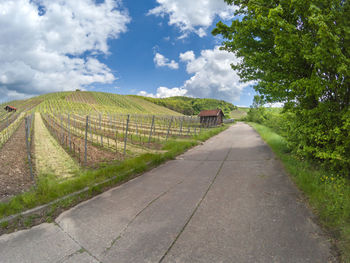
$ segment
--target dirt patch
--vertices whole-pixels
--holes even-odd
[[[26,190],[33,184],[33,182],[30,176],[29,168],[27,160],[27,156],[25,138],[25,125],[23,120],[18,129],[9,140],[8,140],[0,151],[0,162],[1,166],[0,173],[0,201],[6,199],[10,196],[17,194]]]

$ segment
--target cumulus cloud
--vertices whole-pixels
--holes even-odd
[[[93,0],[77,0],[73,1],[65,0],[2,0],[0,4],[0,95],[12,98],[23,98],[41,93],[77,89],[93,83],[111,83],[116,79],[110,69],[95,57],[99,54],[108,54],[108,47],[107,40],[111,38],[118,38],[119,35],[127,30],[126,26],[130,19],[127,13],[122,9],[120,1],[108,0],[98,4]]]
[[[216,0],[196,1],[180,0],[157,0],[158,5],[154,9],[149,10],[148,14],[163,17],[168,16],[169,20],[168,24],[177,26],[183,34],[180,38],[184,38],[191,32],[195,32],[198,36],[202,37],[206,35],[206,30],[213,22],[216,16],[225,20],[232,18],[235,7],[227,5],[223,0],[220,1]]]
[[[237,73],[231,67],[231,63],[235,64],[241,61],[232,53],[220,50],[218,45],[212,49],[202,50],[200,56],[196,57],[192,50],[186,52],[179,55],[181,61],[186,63],[186,71],[191,77],[185,81],[182,87],[169,88],[163,87],[158,88],[156,94],[150,93],[143,91],[139,92],[138,95],[159,98],[175,96],[184,96],[204,98],[214,98],[231,102],[239,98],[244,88],[255,84],[252,82],[241,82]]]
[[[184,62],[189,61],[193,61],[195,59],[195,55],[193,51],[191,50],[192,51],[188,51],[184,53],[180,53],[179,58],[180,56],[180,60]]]
[[[221,99],[229,101],[238,100],[243,89],[248,86],[254,83],[244,83],[240,82],[240,78],[236,72],[232,70],[231,65],[239,62],[239,59],[232,53],[220,50],[218,46],[213,49],[202,50],[199,57],[195,58],[193,52],[189,51],[180,55],[181,60],[186,62],[186,72],[193,76],[185,82],[182,88],[183,89],[187,90],[187,94],[194,97],[213,98]]]
[[[154,57],[154,62],[157,67],[169,67],[171,69],[178,69],[179,66],[178,63],[173,60],[172,59],[169,63],[169,59],[167,58],[163,55],[159,53],[156,53]]]
[[[157,90],[156,94],[149,93],[145,91],[140,91],[137,95],[150,97],[157,98],[163,98],[177,96],[185,96],[187,92],[188,91],[182,88],[175,88],[159,87]]]

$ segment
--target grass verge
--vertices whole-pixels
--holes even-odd
[[[265,126],[254,123],[249,123],[261,136],[267,143],[284,164],[285,168],[299,188],[304,192],[308,199],[310,205],[318,216],[321,224],[333,237],[340,255],[341,262],[350,263],[350,181],[331,172],[322,169],[305,160],[301,160],[290,152],[284,139],[269,128]]]
[[[168,160],[174,159],[178,155],[184,152],[188,149],[227,129],[230,125],[225,125],[220,127],[210,129],[203,132],[199,135],[195,136],[185,141],[170,140],[164,144],[163,148],[166,152],[158,154],[147,153],[131,159],[128,159],[122,162],[118,161],[114,163],[102,165],[98,170],[90,170],[80,171],[78,175],[63,181],[58,181],[56,175],[48,175],[37,177],[37,185],[29,191],[14,197],[7,203],[0,203],[0,219],[11,215],[16,214],[41,205],[46,204],[65,196],[83,189],[89,186],[89,191],[77,196],[70,197],[53,205],[43,214],[31,215],[24,217],[20,217],[12,222],[4,222],[0,224],[0,234],[4,233],[8,233],[18,229],[27,228],[45,221],[52,221],[54,217],[64,210],[75,205],[84,200],[88,199],[101,192],[112,187],[127,181],[146,171],[151,169]],[[106,181],[108,182],[97,187],[96,184]],[[115,179],[107,181],[112,178]]]

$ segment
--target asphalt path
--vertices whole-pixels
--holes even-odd
[[[336,262],[331,253],[331,244],[318,225],[314,223],[315,218],[304,202],[301,194],[294,185],[270,149],[252,128],[242,123],[237,123],[227,130],[180,156],[122,185],[112,189],[63,213],[51,224],[45,223],[30,229],[0,236],[0,262],[94,262],[112,263],[133,262],[254,262],[313,263]]]

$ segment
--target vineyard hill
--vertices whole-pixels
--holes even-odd
[[[45,94],[25,100],[20,100],[8,102],[1,105],[1,112],[5,111],[2,109],[6,104],[16,107],[20,112],[25,111],[32,111],[45,113],[53,111],[60,112],[94,113],[107,113],[112,112],[116,113],[139,114],[170,115],[175,116],[182,115],[182,114],[146,100],[141,97],[126,95],[121,95],[109,93],[81,91],[73,91],[71,92],[62,92]]]

